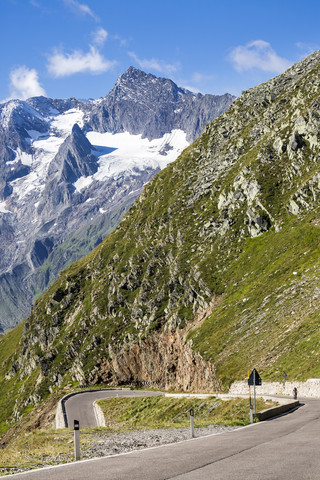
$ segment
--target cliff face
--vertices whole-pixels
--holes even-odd
[[[221,389],[221,383],[217,380],[214,367],[210,362],[206,362],[199,354],[192,351],[191,344],[185,344],[185,336],[178,331],[161,334],[155,334],[138,344],[134,344],[124,349],[114,350],[110,343],[108,352],[110,360],[99,363],[94,367],[89,377],[89,383],[134,384],[140,385],[144,382],[149,382],[154,386],[167,389],[181,389],[185,391],[215,391]]]
[[[265,377],[275,379],[285,370],[292,378],[301,379],[320,374],[320,361],[316,353],[320,340],[318,325],[320,302],[318,283],[320,272],[319,247],[320,189],[319,152],[320,112],[319,108],[320,56],[317,52],[278,77],[246,92],[221,116],[207,126],[205,132],[170,165],[151,180],[118,227],[90,254],[62,273],[59,280],[38,301],[25,325],[22,351],[17,356],[7,377],[33,383],[36,395],[42,396],[47,390],[73,380],[91,382],[108,381],[118,383],[152,381],[155,385],[193,390],[209,390],[223,387],[235,379],[246,377],[248,368],[256,366]]]
[[[128,132],[134,134],[141,134],[143,138],[151,139],[164,137],[163,135],[179,128],[186,133],[187,140],[190,144],[202,133],[205,126],[209,121],[223,113],[234,101],[235,97],[227,93],[223,95],[195,94],[183,88],[179,87],[169,79],[163,78],[158,78],[151,74],[147,74],[131,66],[126,72],[121,75],[110,92],[93,110],[87,120],[86,128],[103,132],[107,131],[115,133],[122,132]]]

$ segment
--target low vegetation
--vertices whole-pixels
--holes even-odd
[[[213,424],[236,426],[249,424],[248,401],[243,399],[235,399],[228,401],[222,401],[213,397],[204,400],[196,399],[181,399],[157,397],[142,397],[138,398],[117,398],[100,401],[99,404],[104,412],[106,420],[106,428],[82,429],[80,437],[82,458],[87,458],[87,448],[97,441],[101,443],[105,434],[115,432],[127,432],[136,429],[187,428],[190,424],[189,414],[190,408],[194,408],[195,427],[202,427]],[[5,475],[31,469],[73,461],[73,431],[65,429],[55,431],[52,426],[45,429],[37,429],[19,434],[11,440],[8,446],[0,450],[0,475]],[[274,402],[266,402],[261,399],[257,399],[257,412],[273,406]]]
[[[135,428],[146,428],[150,429],[167,428],[178,428],[189,427],[190,423],[190,409],[194,410],[194,423],[195,427],[202,427],[213,424],[232,426],[241,426],[249,424],[249,404],[247,399],[241,399],[237,398],[225,401],[213,396],[205,399],[189,398],[174,398],[159,396],[155,397],[131,398],[116,398],[104,400],[98,402],[104,414],[106,423],[106,429],[125,431]],[[276,403],[271,401],[264,401],[261,397],[257,401],[257,412],[276,405]]]

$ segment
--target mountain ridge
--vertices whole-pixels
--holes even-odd
[[[215,111],[214,116],[218,116],[231,104],[235,97],[229,94],[220,96],[196,94],[186,89],[179,87],[170,79],[155,77],[131,66],[128,70],[121,75],[105,100],[97,103],[96,111],[92,116],[91,121],[85,124],[86,129],[94,127],[97,131],[106,130],[113,132],[127,131],[133,134],[141,133],[143,138],[151,139],[160,137],[176,128],[180,128],[187,133],[187,139],[190,143],[201,133],[207,121],[209,110]],[[142,119],[139,103],[147,108]],[[166,116],[166,122],[158,122]],[[131,114],[129,118],[127,115],[127,108]],[[111,109],[112,115],[108,114]],[[168,108],[171,104],[172,108]]]
[[[7,330],[28,315],[35,296],[47,285],[47,277],[51,281],[57,269],[53,263],[51,274],[48,264],[49,256],[54,263],[56,257],[52,252],[64,242],[64,248],[72,248],[72,235],[83,228],[95,232],[95,239],[86,238],[78,257],[84,256],[109,228],[106,224],[107,219],[119,219],[149,179],[169,162],[173,160],[188,143],[185,135],[192,135],[232,101],[233,97],[218,97],[210,103],[211,96],[200,102],[204,111],[201,118],[194,112],[185,131],[179,129],[180,125],[174,113],[175,105],[158,96],[153,98],[158,90],[162,93],[164,84],[186,96],[194,95],[181,89],[170,80],[156,78],[132,67],[120,77],[115,88],[126,88],[129,81],[131,94],[129,103],[119,91],[116,96],[111,92],[102,99],[85,102],[73,98],[62,100],[36,96],[26,101],[14,100],[0,105],[0,150],[2,161],[0,165],[0,215],[3,219],[0,237],[6,256],[0,259],[0,325]],[[69,257],[75,259],[74,252],[70,249]],[[150,102],[156,106],[150,114]],[[179,119],[187,113],[179,112]],[[101,233],[95,227],[101,224]],[[119,216],[115,211],[116,205],[119,210]],[[144,103],[147,96],[149,104]]]

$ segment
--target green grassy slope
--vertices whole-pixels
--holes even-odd
[[[212,397],[205,399],[187,398],[144,397],[142,398],[116,398],[99,401],[99,405],[103,411],[107,428],[111,430],[126,431],[135,428],[186,428],[190,426],[190,409],[194,410],[194,424],[196,428],[203,427],[212,424],[234,426],[250,424],[250,418],[247,399],[236,398],[225,401]],[[261,398],[257,398],[256,412],[273,407],[277,403],[270,401],[266,402]]]
[[[269,232],[258,238],[248,240],[243,250],[228,272],[226,280],[227,285],[221,304],[199,329],[190,335],[194,343],[194,347],[199,349],[203,356],[214,361],[220,378],[229,385],[234,379],[245,379],[246,372],[254,366],[258,367],[266,379],[281,381],[283,369],[288,373],[290,379],[303,380],[320,376],[319,348],[320,344],[319,318],[320,308],[319,286],[320,264],[320,235],[319,226],[312,224],[316,211],[302,220],[294,218],[287,221],[280,232]]]
[[[92,253],[70,266],[37,302],[24,327],[23,352],[19,351],[16,372],[3,388],[9,392],[22,381],[25,385],[15,408],[16,416],[40,399],[71,381],[128,383],[151,378],[160,385],[191,389],[194,375],[198,375],[197,385],[209,390],[209,375],[226,387],[234,380],[245,378],[248,370],[255,366],[265,379],[278,380],[284,368],[291,379],[302,379],[319,375],[320,364],[317,348],[320,341],[318,280],[319,274],[320,177],[319,164],[320,148],[319,53],[317,52],[282,75],[243,94],[226,113],[208,125],[203,135],[174,162],[152,179],[120,224]]]

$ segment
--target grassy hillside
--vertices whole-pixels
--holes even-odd
[[[206,399],[188,398],[144,397],[142,398],[116,398],[99,401],[99,405],[104,413],[107,428],[113,431],[126,431],[136,428],[188,428],[190,425],[190,409],[194,410],[194,424],[196,428],[203,427],[211,424],[233,426],[240,426],[250,424],[250,417],[247,399],[236,398],[225,401],[212,397]],[[256,404],[256,411],[259,412],[265,409],[273,407],[277,403],[270,401],[265,402],[262,398],[258,398]]]
[[[22,347],[1,367],[11,378],[3,381],[3,389],[15,398],[20,393],[13,413],[16,420],[23,411],[70,382],[125,384],[150,381],[157,387],[210,391],[227,388],[233,380],[245,378],[248,370],[255,366],[264,379],[279,380],[284,368],[290,378],[302,380],[320,373],[320,363],[317,348],[319,341],[319,262],[320,188],[319,153],[320,117],[319,112],[320,56],[317,52],[278,77],[244,93],[227,112],[207,126],[203,135],[174,162],[152,179],[117,228],[90,254],[69,267],[37,302],[30,317],[25,321]],[[16,332],[0,342],[12,342]]]
[[[217,373],[224,383],[230,384],[234,379],[245,378],[247,370],[255,366],[263,373],[265,380],[281,380],[284,369],[291,380],[303,380],[320,377],[319,347],[320,343],[319,324],[320,302],[319,280],[320,272],[320,232],[317,219],[320,212],[314,212],[303,219],[290,218],[279,232],[268,232],[257,238],[248,240],[243,250],[228,272],[226,280],[226,287],[221,304],[202,326],[190,335],[193,341],[194,348],[198,348],[204,357],[215,362]]]

